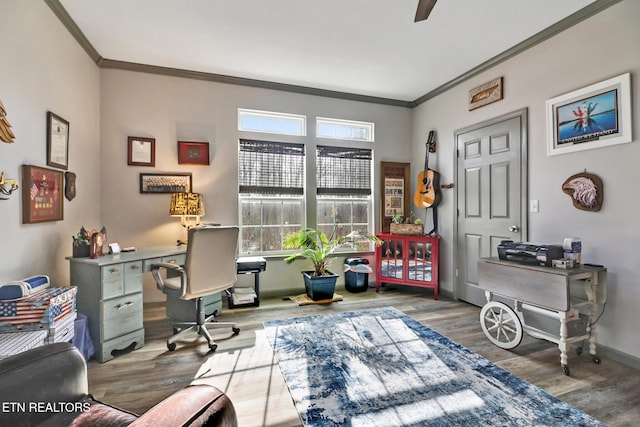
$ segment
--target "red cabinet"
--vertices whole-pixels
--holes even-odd
[[[439,236],[421,236],[390,234],[377,234],[383,241],[382,245],[376,247],[376,292],[378,292],[381,284],[385,283],[430,288],[434,290],[434,299],[438,299],[438,270]]]

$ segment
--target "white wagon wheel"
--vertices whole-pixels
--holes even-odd
[[[482,307],[480,315],[480,321],[482,329],[487,338],[495,345],[504,349],[513,349],[519,345],[523,337],[523,329],[519,318],[514,310],[504,303],[496,301],[490,301]]]

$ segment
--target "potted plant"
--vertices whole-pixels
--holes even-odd
[[[379,245],[382,241],[372,234],[360,231],[354,231],[344,236],[336,236],[336,226],[329,237],[319,229],[307,228],[287,234],[284,238],[283,247],[287,249],[298,249],[297,252],[285,258],[284,261],[289,264],[300,258],[307,259],[312,262],[314,270],[302,272],[304,278],[306,294],[314,301],[333,298],[338,275],[328,270],[328,266],[335,258],[334,253],[338,248],[347,244],[353,244],[362,249],[364,240]]]
[[[423,225],[421,219],[416,219],[412,224],[411,220],[413,213],[405,218],[402,214],[396,213],[398,214],[393,215],[392,220],[390,226],[390,233],[393,234],[416,235],[423,235]]]

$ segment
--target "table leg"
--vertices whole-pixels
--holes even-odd
[[[597,354],[596,341],[597,337],[596,324],[594,323],[598,315],[597,288],[597,283],[590,279],[585,279],[585,292],[591,305],[589,320],[589,324],[587,328],[587,332],[589,336],[589,352],[592,358],[593,362],[599,364],[601,361]]]
[[[255,273],[254,274],[255,277],[254,282],[254,290],[256,295],[255,304],[259,306],[260,300],[259,281],[259,272]]]
[[[570,376],[570,371],[568,365],[568,349],[569,345],[567,342],[567,337],[568,333],[567,326],[567,312],[561,311],[559,312],[560,322],[560,340],[558,344],[561,353],[560,357],[562,370],[565,375]]]

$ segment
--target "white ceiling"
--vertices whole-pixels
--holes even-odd
[[[413,22],[418,0],[58,0],[95,50],[103,59],[178,69],[404,101],[413,101],[461,76],[594,2],[589,0],[439,0],[427,21]]]

